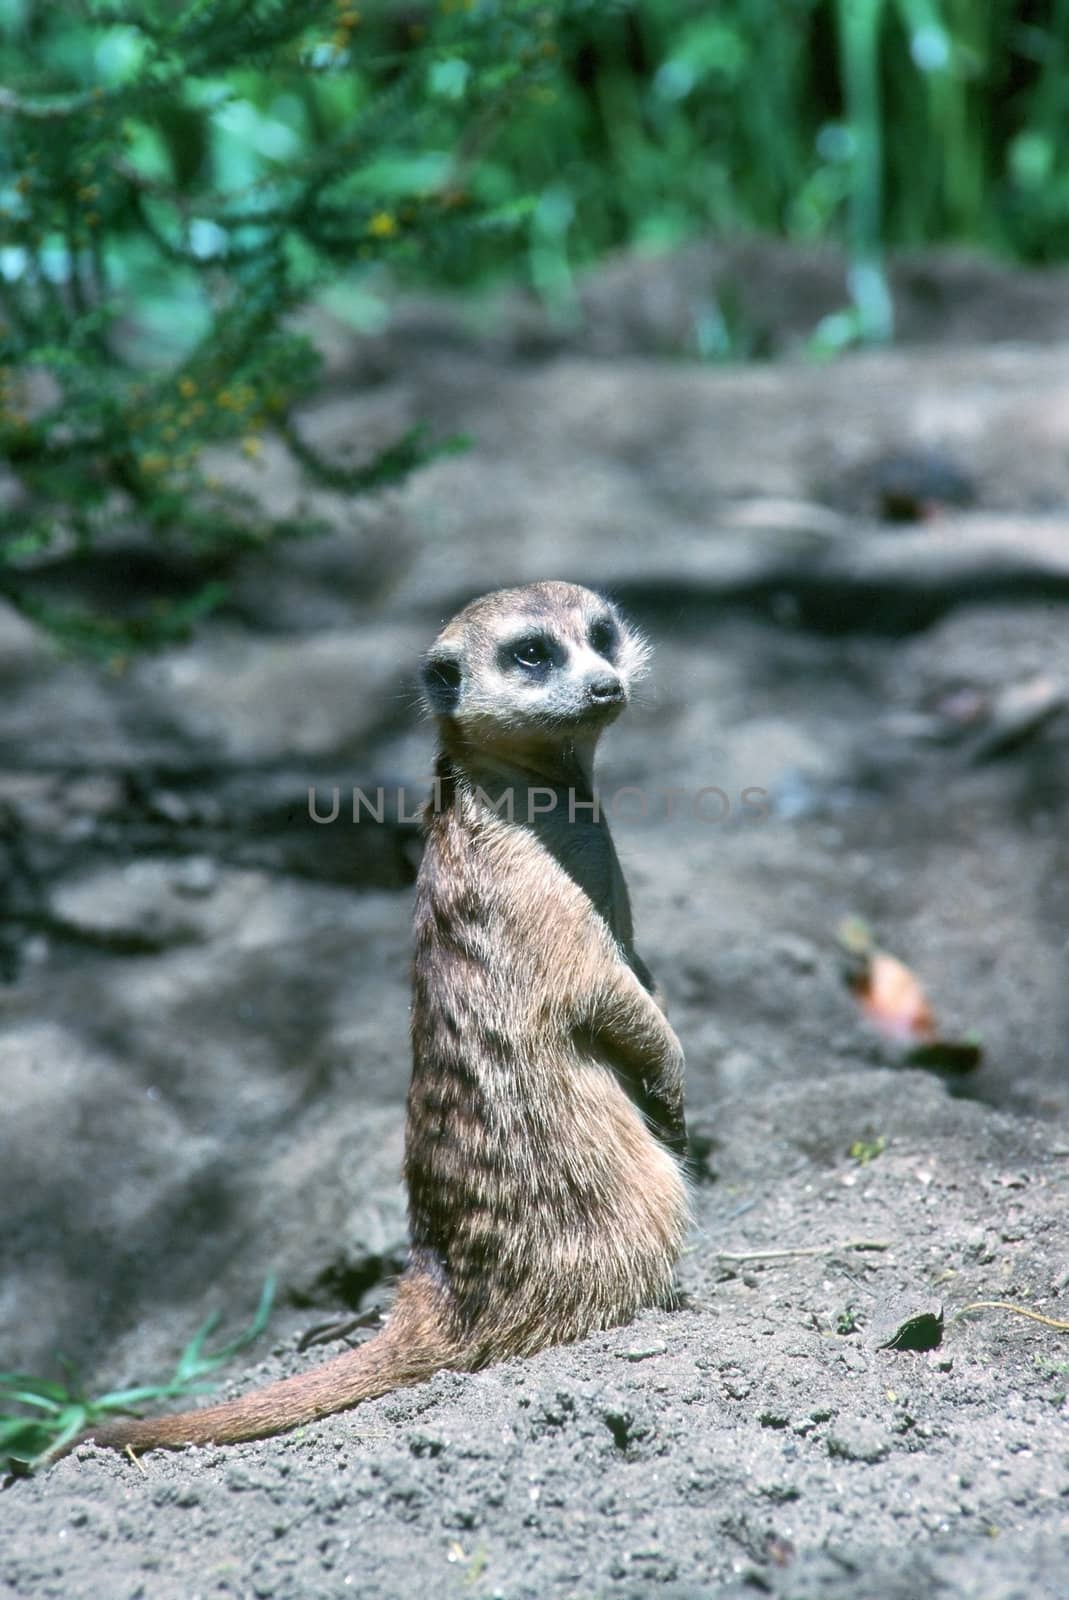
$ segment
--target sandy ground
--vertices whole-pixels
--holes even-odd
[[[121,677],[59,660],[20,622],[0,614],[0,1215],[0,1367],[55,1374],[62,1353],[93,1387],[160,1377],[210,1310],[244,1323],[269,1270],[281,1284],[269,1335],[231,1369],[228,1394],[322,1358],[296,1349],[303,1330],[382,1300],[404,1256],[399,1157],[407,1068],[406,965],[416,806],[431,748],[414,708],[412,663],[443,617],[474,592],[530,576],[570,577],[615,592],[656,644],[651,681],[605,747],[601,788],[643,787],[649,814],[621,795],[614,829],[634,897],[640,949],[663,983],[688,1059],[697,1223],[681,1272],[686,1308],[480,1375],[448,1375],[281,1440],[146,1459],[143,1470],[90,1448],[0,1495],[0,1591],[37,1600],[434,1594],[502,1600],[779,1596],[779,1600],[1066,1600],[1069,1594],[1069,1336],[1005,1310],[962,1311],[993,1299],[1069,1320],[1069,845],[1067,831],[1069,640],[1069,344],[946,344],[842,360],[717,369],[651,357],[641,339],[542,340],[540,356],[421,313],[373,349],[330,331],[332,387],[303,423],[323,447],[352,458],[419,415],[476,443],[371,505],[311,494],[337,531],[241,568],[230,607],[187,650],[136,663]],[[946,1037],[980,1036],[982,1063],[966,1074],[918,1070],[864,1021],[846,984],[835,930],[853,914],[921,976]],[[936,450],[969,485],[969,504],[941,504],[938,478],[915,525],[879,521],[888,454]],[[308,820],[309,787],[326,803],[333,786],[389,791],[385,823]],[[307,493],[282,453],[259,467],[221,463],[281,509]],[[942,1309],[942,1343],[924,1352],[884,1347],[904,1319]],[[113,583],[123,556],[79,582]]]

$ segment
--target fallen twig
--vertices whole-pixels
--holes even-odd
[[[848,1250],[881,1252],[892,1248],[893,1241],[883,1240],[857,1239],[824,1245],[741,1252],[715,1251],[718,1260],[738,1263],[792,1257],[805,1257],[825,1255]]]
[[[1009,1302],[984,1300],[970,1303],[964,1306],[956,1315],[961,1316],[969,1312],[981,1309],[1001,1309],[1060,1331],[1069,1332],[1069,1321],[1055,1319],[1034,1311]]]

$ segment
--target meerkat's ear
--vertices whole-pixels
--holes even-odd
[[[635,625],[623,618],[614,608],[617,622],[620,629],[621,642],[618,665],[625,674],[629,682],[633,682],[646,675],[652,653],[652,645]]]
[[[449,716],[455,713],[459,701],[462,677],[460,654],[441,645],[429,652],[420,662],[419,679],[425,702],[434,716]]]

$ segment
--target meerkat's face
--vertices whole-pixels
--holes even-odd
[[[561,582],[546,582],[493,593],[471,603],[445,627],[422,663],[421,678],[426,704],[437,717],[450,720],[471,742],[488,746],[511,744],[559,744],[567,739],[592,740],[626,707],[634,681],[641,673],[649,649],[609,602],[588,589]]]

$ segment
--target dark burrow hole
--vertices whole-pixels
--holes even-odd
[[[362,1310],[365,1297],[396,1279],[404,1269],[405,1257],[398,1254],[370,1254],[355,1260],[337,1259],[321,1271],[306,1289],[289,1289],[287,1297],[291,1304],[301,1309],[316,1307],[345,1308],[355,1312]]]

